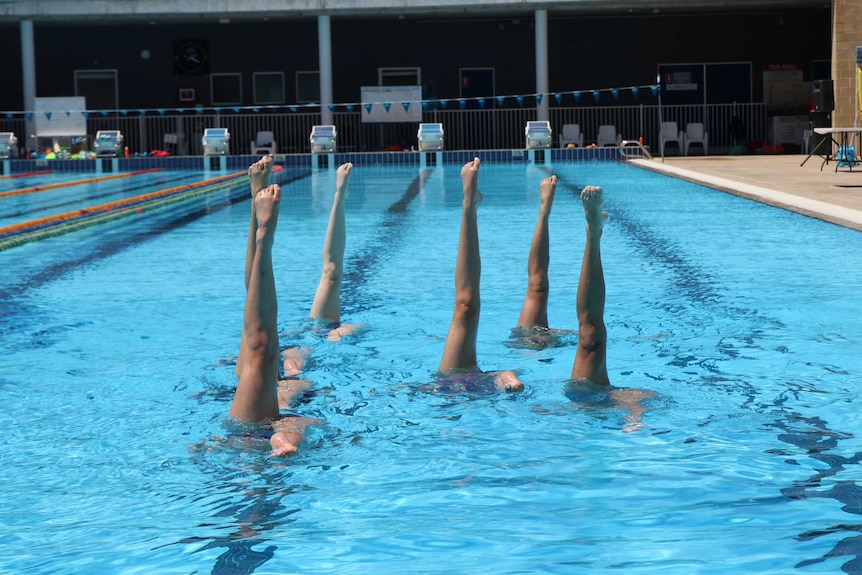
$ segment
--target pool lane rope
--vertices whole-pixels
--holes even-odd
[[[93,226],[165,207],[177,203],[212,193],[248,180],[248,173],[244,171],[205,180],[191,184],[186,184],[116,201],[20,223],[0,228],[0,251]]]
[[[32,177],[40,175],[49,174],[53,172],[50,170],[43,170],[39,171],[27,172],[22,173],[0,176],[0,180]]]
[[[40,186],[29,187],[5,192],[0,192],[0,198],[11,196],[22,195],[37,192],[72,186],[99,182],[132,177],[138,175],[162,171],[162,168],[151,168],[153,169],[141,170],[122,174],[118,174],[72,181],[62,182]]]

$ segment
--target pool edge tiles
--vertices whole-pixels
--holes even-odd
[[[424,157],[440,158],[445,163],[463,163],[477,156],[490,163],[530,163],[597,161],[612,161],[620,159],[619,148],[553,148],[538,150],[510,149],[498,150],[458,150],[435,152],[404,151],[398,152],[336,152],[328,154],[276,154],[273,160],[288,167],[330,167],[346,162],[369,165],[420,165]],[[173,156],[161,157],[100,158],[87,160],[57,159],[53,160],[37,159],[20,159],[1,161],[2,175],[11,175],[48,169],[59,172],[80,172],[107,173],[159,168],[167,170],[209,170],[213,156]],[[256,155],[223,156],[225,169],[229,171],[246,168],[260,157]]]

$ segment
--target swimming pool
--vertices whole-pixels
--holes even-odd
[[[0,395],[3,399],[0,477],[5,496],[0,571],[42,573],[576,573],[615,569],[628,573],[861,573],[859,403],[862,234],[628,166],[603,162],[546,166],[485,164],[479,182],[486,199],[479,210],[483,306],[478,342],[480,368],[518,370],[528,389],[517,395],[477,398],[429,394],[418,390],[436,371],[450,317],[461,198],[458,164],[428,168],[362,166],[356,162],[347,207],[348,242],[342,318],[368,327],[337,345],[302,329],[319,276],[320,253],[334,185],[334,171],[306,170],[285,183],[274,257],[283,340],[315,349],[307,374],[315,390],[296,411],[323,420],[296,458],[272,461],[263,450],[200,447],[220,435],[235,383],[230,359],[238,348],[244,292],[242,274],[249,205],[242,188],[141,216],[2,251]],[[575,328],[574,303],[584,238],[583,214],[573,190],[588,183],[604,185],[609,219],[602,243],[606,277],[609,371],[613,385],[656,391],[639,432],[622,433],[625,413],[612,407],[572,402],[562,394],[575,352],[572,345],[537,351],[506,346],[526,289],[526,258],[538,208],[538,183],[552,169],[561,179],[551,219],[550,326]]]

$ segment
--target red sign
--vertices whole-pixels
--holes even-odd
[[[180,102],[191,102],[193,103],[197,101],[196,92],[196,88],[179,88],[178,98]]]

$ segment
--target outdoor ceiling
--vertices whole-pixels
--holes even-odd
[[[831,2],[822,0],[536,0],[326,0],[58,0],[0,0],[0,21],[114,21],[118,20],[147,22],[214,21],[232,21],[312,17],[320,15],[359,17],[446,17],[477,18],[529,13],[542,8],[554,14],[643,14],[717,12],[735,12],[787,8],[831,8]]]

